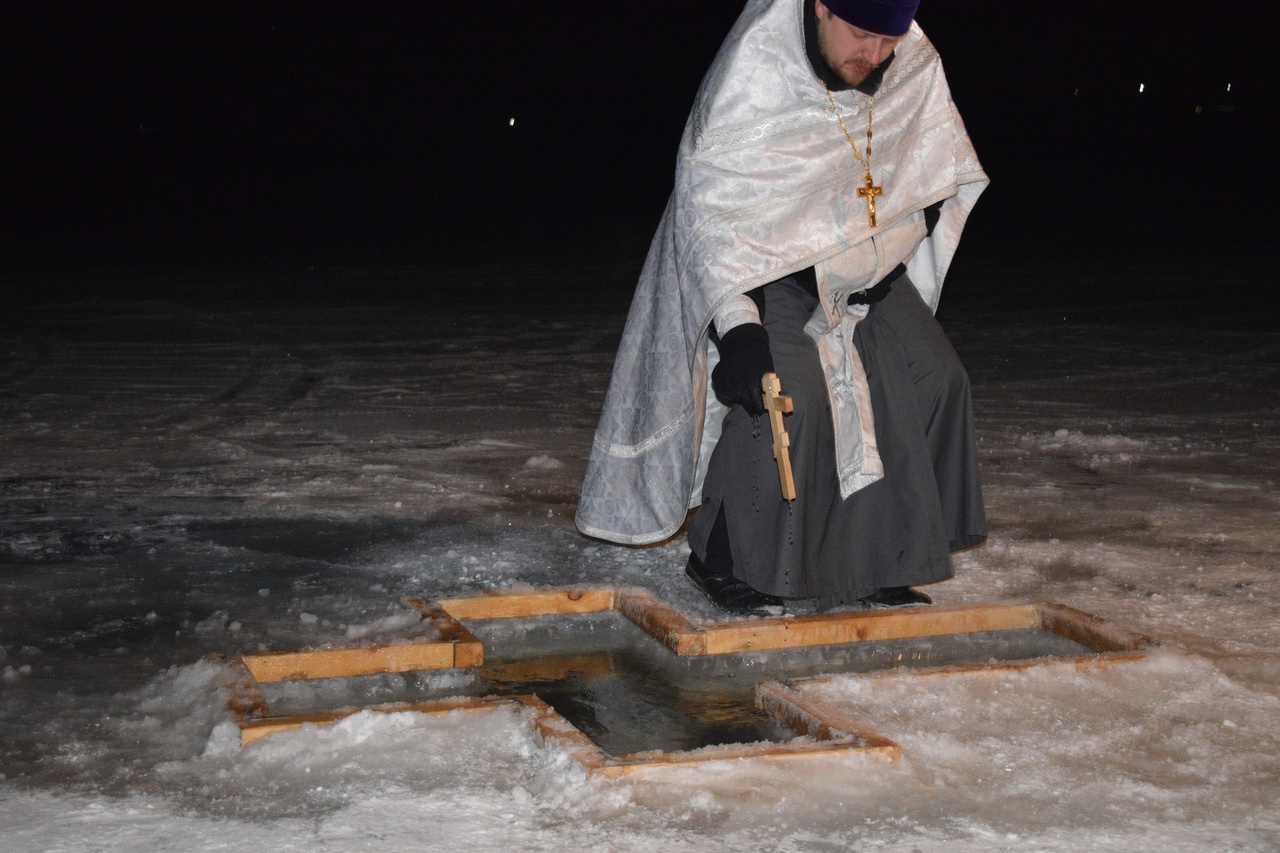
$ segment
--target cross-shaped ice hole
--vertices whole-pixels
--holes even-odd
[[[1053,602],[919,608],[697,624],[643,590],[582,589],[487,595],[416,604],[440,629],[427,643],[248,655],[241,659],[250,678],[236,696],[244,741],[304,722],[328,722],[361,707],[429,711],[465,707],[483,709],[513,703],[531,709],[544,736],[571,740],[576,755],[592,769],[618,773],[638,765],[745,755],[780,755],[814,751],[814,740],[845,747],[898,748],[832,708],[805,700],[803,679],[837,673],[866,673],[908,667],[974,672],[1056,661],[1080,665],[1139,657],[1149,640]]]
[[[762,681],[787,681],[819,675],[908,667],[937,666],[1092,654],[1085,646],[1037,627],[987,632],[692,656],[678,656],[616,612],[476,621],[467,625],[485,645],[486,658],[468,695],[537,695],[614,758],[643,752],[692,750],[723,744],[791,741],[798,733],[755,706],[755,688]]]

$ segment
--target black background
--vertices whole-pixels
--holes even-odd
[[[622,3],[496,1],[487,3],[6,3],[0,13],[0,68],[3,72],[3,270],[10,277],[75,269],[361,264],[442,264],[527,260],[615,265],[632,281],[671,187],[675,149],[697,84],[743,4],[740,0]],[[1275,182],[1276,88],[1269,3],[1125,2],[924,2],[917,18],[940,50],[958,104],[992,182],[965,234],[965,256],[986,260],[1017,252],[1195,251],[1199,246],[1248,250],[1270,240]]]

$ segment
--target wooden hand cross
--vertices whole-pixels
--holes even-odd
[[[782,395],[780,391],[780,382],[775,372],[769,372],[762,376],[763,401],[768,414],[773,440],[773,454],[776,460],[783,499],[790,501],[796,499],[796,493],[789,455],[789,438],[783,422],[783,414],[793,412],[792,398],[788,395]]]

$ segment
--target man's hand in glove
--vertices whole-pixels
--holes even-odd
[[[719,344],[720,361],[713,370],[711,379],[713,388],[718,398],[727,405],[740,404],[750,414],[756,416],[764,414],[761,381],[763,375],[774,370],[768,334],[762,325],[755,323],[746,323],[734,327],[721,337]]]

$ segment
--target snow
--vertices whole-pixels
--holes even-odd
[[[225,673],[207,654],[332,644],[410,641],[426,630],[402,598],[579,583],[641,585],[701,619],[723,618],[683,579],[684,542],[633,550],[581,538],[571,516],[627,299],[583,296],[585,273],[566,273],[565,295],[508,311],[530,269],[335,269],[325,275],[359,292],[348,299],[282,299],[277,274],[159,275],[126,288],[57,280],[12,302],[0,328],[0,823],[6,851],[467,849],[472,850],[1273,850],[1280,846],[1280,548],[1276,488],[1280,473],[1280,337],[1267,317],[1198,316],[1179,303],[1160,315],[1109,314],[1069,297],[1079,268],[969,270],[968,275],[1038,281],[1036,297],[964,300],[965,279],[953,280],[941,316],[973,377],[991,542],[957,556],[957,578],[929,589],[941,604],[1051,597],[1163,641],[1151,659],[1086,673],[1051,668],[973,678],[838,676],[813,689],[904,747],[899,763],[857,756],[647,770],[616,781],[589,779],[567,755],[543,746],[515,710],[433,716],[359,713],[333,726],[273,735],[242,750],[225,704]],[[1116,284],[1141,279],[1182,294],[1215,270],[1158,260],[1115,268]],[[472,279],[487,288],[483,305],[432,298],[429,283]],[[1270,267],[1246,263],[1231,271],[1235,284],[1270,281]],[[444,692],[467,681],[453,672],[428,677]]]

